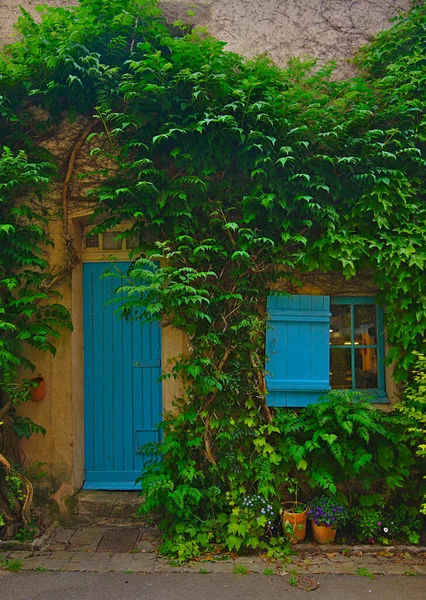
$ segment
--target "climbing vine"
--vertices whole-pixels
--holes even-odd
[[[425,259],[426,223],[424,179],[426,71],[424,59],[426,7],[417,1],[409,14],[401,16],[390,30],[379,35],[357,58],[360,76],[342,82],[332,79],[333,66],[318,69],[314,60],[293,60],[285,70],[277,67],[265,56],[250,60],[226,51],[224,44],[200,30],[183,27],[179,33],[165,24],[155,0],[82,0],[76,8],[42,8],[40,23],[24,12],[17,26],[22,38],[4,51],[0,85],[0,130],[14,157],[30,152],[39,170],[43,164],[40,146],[64,118],[85,117],[89,123],[74,146],[78,152],[88,138],[104,181],[88,193],[101,223],[95,230],[109,229],[124,221],[133,223],[123,235],[138,235],[140,243],[123,292],[127,300],[121,311],[143,321],[161,319],[164,326],[181,328],[189,340],[189,352],[179,358],[170,375],[182,379],[185,391],[175,400],[180,413],[164,421],[165,441],[150,450],[163,453],[163,462],[151,465],[143,479],[147,512],[159,507],[160,498],[170,539],[167,551],[184,558],[225,539],[229,549],[258,548],[267,543],[243,500],[248,493],[274,499],[290,468],[276,441],[280,421],[266,403],[264,343],[267,295],[277,289],[297,289],[303,272],[341,273],[348,279],[371,273],[385,308],[389,363],[395,361],[395,379],[405,381],[426,329]],[[66,218],[70,199],[68,189],[75,165],[72,151],[62,186],[61,209]],[[34,109],[45,111],[45,120],[33,120]],[[73,246],[72,235],[65,225],[69,253]],[[400,477],[408,474],[408,458]],[[388,469],[396,466],[388,456]]]
[[[54,341],[59,337],[59,329],[70,326],[69,313],[55,299],[55,293],[49,289],[51,273],[43,253],[48,241],[46,237],[47,217],[43,208],[42,198],[56,166],[40,154],[36,160],[31,160],[23,150],[15,151],[5,147],[0,156],[0,393],[0,512],[7,537],[14,535],[20,525],[24,526],[29,522],[32,497],[32,485],[17,467],[21,464],[16,437],[28,437],[33,433],[43,433],[44,429],[36,424],[29,417],[24,418],[16,413],[16,407],[27,400],[34,383],[28,376],[22,379],[22,373],[30,373],[35,367],[28,358],[28,348],[32,347],[37,351],[55,353]]]

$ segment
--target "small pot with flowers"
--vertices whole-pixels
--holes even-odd
[[[337,527],[343,526],[348,522],[349,516],[348,509],[334,497],[324,495],[322,496],[317,496],[309,502],[309,509],[308,513],[312,524],[312,528],[314,539],[320,544],[333,543],[335,538]]]

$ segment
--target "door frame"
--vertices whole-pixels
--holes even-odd
[[[116,313],[116,306],[108,306],[109,300],[115,296],[114,291],[120,284],[120,280],[103,279],[103,274],[111,269],[121,273],[124,278],[132,261],[102,261],[83,262],[83,287],[84,299],[83,306],[84,342],[89,351],[84,353],[85,367],[90,370],[85,375],[85,417],[87,425],[85,429],[85,468],[83,489],[88,490],[137,490],[141,487],[135,484],[148,457],[138,454],[138,449],[147,441],[159,440],[159,433],[156,428],[162,418],[161,343],[161,327],[157,320],[153,323],[127,322]],[[121,347],[110,346],[113,330],[117,336],[116,341]],[[109,382],[105,387],[105,378]]]
[[[83,247],[83,237],[88,226],[91,211],[85,211],[83,215],[71,219],[72,230],[76,249],[80,262],[73,270],[71,276],[71,311],[74,328],[71,335],[72,353],[72,409],[73,431],[73,467],[72,488],[76,491],[83,487],[85,467],[84,460],[85,451],[84,438],[84,384],[83,309],[83,262],[103,262],[112,254],[118,258],[118,262],[129,262],[129,251],[109,251],[107,256],[104,251],[96,253]],[[161,355],[162,375],[170,372],[178,356],[190,352],[188,340],[184,333],[170,325],[161,326]],[[183,394],[183,386],[181,381],[171,377],[162,380],[162,410],[163,414],[173,410],[173,399]],[[129,224],[123,224],[122,229],[128,228]]]

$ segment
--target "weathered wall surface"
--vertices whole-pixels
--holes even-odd
[[[314,55],[323,62],[333,59],[342,63],[340,71],[345,71],[344,62],[377,32],[389,26],[389,19],[410,7],[413,0],[194,0],[165,0],[162,4],[167,20],[171,22],[177,19],[187,20],[187,12],[192,4],[196,4],[194,23],[207,26],[212,34],[228,43],[228,49],[250,56],[260,53],[268,53],[277,64],[284,65],[291,56]],[[0,44],[10,41],[13,35],[13,24],[19,15],[19,5],[31,12],[42,0],[0,0]],[[43,3],[55,6],[66,6],[74,3],[69,0],[48,0]]]

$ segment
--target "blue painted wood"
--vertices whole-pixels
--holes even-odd
[[[85,489],[131,490],[140,488],[134,483],[149,456],[140,455],[139,450],[143,443],[157,441],[160,435],[157,427],[162,417],[161,372],[161,330],[159,324],[146,324],[142,326],[139,321],[128,321],[117,314],[117,304],[107,304],[115,295],[114,291],[120,284],[120,278],[102,278],[103,273],[110,267],[109,263],[84,263],[83,268],[84,381],[85,421]],[[117,263],[124,275],[131,263]]]
[[[266,336],[267,375],[268,405],[276,406],[300,407],[315,402],[331,389],[329,380],[330,364],[329,341],[330,305],[330,296],[311,296],[295,295],[293,296],[270,296],[267,303],[268,325]]]

